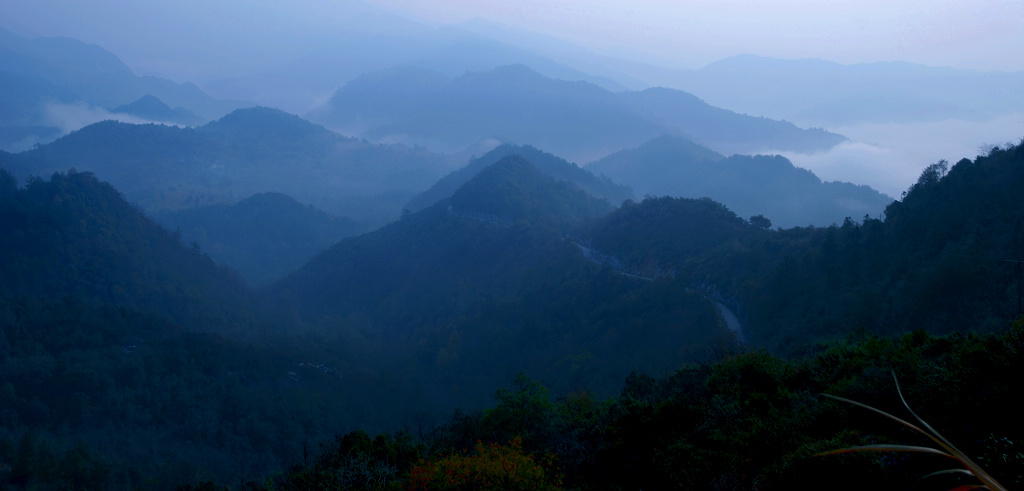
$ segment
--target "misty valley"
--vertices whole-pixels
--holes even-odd
[[[1012,488],[1024,485],[1024,432],[1017,398],[1024,388],[1024,318],[1021,311],[1024,222],[1024,140],[915,163],[921,174],[896,198],[864,183],[825,180],[782,155],[829,153],[851,139],[816,124],[993,117],[1024,109],[1024,77],[1017,73],[953,72],[908,65],[872,67],[737,57],[673,77],[691,90],[618,82],[609,76],[462,31],[429,31],[401,24],[412,43],[366,34],[379,56],[371,60],[344,45],[321,55],[334,64],[240,77],[208,84],[238,98],[211,96],[197,85],[137,74],[108,50],[70,38],[28,38],[0,28],[0,474],[0,489],[616,489],[956,489],[992,479]],[[865,446],[938,444],[873,412],[827,396],[846,399],[910,420],[906,404],[973,461],[965,472],[929,475],[963,462],[910,453],[833,451]],[[799,98],[802,78],[831,81],[828,90]],[[747,105],[752,114],[713,105],[711,100]],[[264,97],[258,87],[286,87]]]

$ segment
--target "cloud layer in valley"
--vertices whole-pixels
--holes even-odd
[[[841,144],[826,152],[811,154],[784,153],[795,165],[811,170],[823,180],[834,180],[865,184],[896,198],[918,179],[923,169],[928,165],[944,159],[952,164],[963,158],[972,159],[985,152],[988,146],[1020,142],[1024,135],[1024,112],[982,121],[949,120],[936,122],[905,124],[870,124],[833,128],[832,130],[849,137],[851,141]]]

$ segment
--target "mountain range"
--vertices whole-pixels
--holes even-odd
[[[156,121],[191,124],[221,117],[229,111],[242,106],[240,102],[212,98],[192,83],[177,83],[153,76],[138,76],[115,55],[100,47],[69,38],[25,38],[0,27],[0,88],[0,108],[5,116],[0,128],[0,142],[6,148],[25,149],[32,143],[49,141],[51,136],[79,128],[83,119],[98,118],[114,113],[125,112],[148,119],[155,114],[139,114],[139,102],[153,106],[152,98],[177,109],[173,119],[158,119]]]
[[[348,216],[360,222],[379,224],[397,217],[404,203],[415,193],[427,188],[451,166],[445,157],[420,149],[396,145],[372,144],[363,140],[344,137],[293,115],[267,108],[240,109],[214,122],[194,128],[149,124],[143,125],[107,121],[90,125],[47,145],[16,154],[0,154],[1,163],[24,181],[29,175],[44,176],[74,167],[101,175],[145,209],[154,212],[238,201],[259,192],[280,192],[335,215]]]
[[[892,199],[868,187],[841,182],[823,182],[810,171],[796,167],[784,157],[761,155],[735,155],[727,157],[683,138],[664,135],[635,148],[617,152],[587,165],[585,169],[631,186],[636,195],[670,196],[692,198],[709,197],[724,204],[742,216],[764,215],[775,225],[782,228],[839,223],[846,217],[880,216]]]
[[[664,133],[685,135],[721,152],[731,153],[773,149],[806,152],[828,149],[843,141],[844,137],[819,129],[800,129],[790,123],[742,115],[710,106],[691,94],[668,89],[650,89],[638,92],[613,92],[583,81],[570,82],[546,77],[523,65],[510,65],[483,72],[473,72],[454,78],[419,68],[405,67],[367,74],[350,82],[336,92],[325,106],[309,114],[310,119],[347,133],[363,135],[369,139],[420,144],[442,151],[461,149],[483,139],[522,144],[528,143],[577,161],[593,160],[620,149],[632,147]]]
[[[1019,89],[1024,85],[1024,72],[983,72],[898,62],[881,62],[846,65],[817,59],[789,60],[750,55],[741,55],[720,60],[696,70],[663,71],[651,81],[695,93],[713,105],[775,118],[782,118],[803,125],[832,127],[866,123],[908,123],[949,120],[985,120],[996,116],[1024,111],[1024,97]]]
[[[141,482],[155,474],[172,480],[188,467],[202,471],[196,479],[228,479],[239,473],[267,473],[302,458],[302,440],[327,438],[342,425],[379,429],[419,411],[426,415],[485,407],[490,392],[519,372],[542,381],[559,395],[583,390],[605,398],[620,391],[625,379],[633,405],[644,407],[646,373],[673,373],[682,363],[721,360],[692,368],[711,377],[757,381],[778,362],[764,352],[739,355],[725,315],[731,312],[751,346],[791,355],[803,353],[831,368],[836,349],[853,350],[860,358],[888,343],[917,346],[933,332],[1000,331],[1016,317],[1016,277],[1012,264],[1001,261],[1024,241],[1020,226],[1021,145],[1009,145],[974,159],[928,165],[904,197],[886,207],[884,219],[845,220],[840,225],[771,230],[709,199],[651,197],[615,208],[570,182],[551,178],[523,157],[507,155],[481,170],[445,198],[375,231],[341,240],[289,275],[258,291],[249,290],[234,273],[152,222],[113,187],[87,172],[60,173],[19,184],[12,174],[0,171],[0,273],[0,346],[6,431],[29,424],[66,462],[108,462],[110,474],[92,473],[89,482]],[[73,479],[72,475],[30,468],[32,479]],[[138,443],[138,434],[163,438],[158,450]],[[44,455],[32,441],[20,446],[24,455]],[[930,344],[935,351],[973,334]],[[91,454],[61,439],[74,434]],[[5,457],[17,448],[3,435]],[[971,354],[984,363],[992,348]],[[862,336],[865,344],[834,344]],[[263,196],[253,202],[282,200],[281,196]],[[917,367],[916,358],[896,360]],[[456,415],[471,426],[473,416]]]

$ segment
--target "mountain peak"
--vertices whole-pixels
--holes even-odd
[[[609,212],[612,207],[606,200],[599,200],[588,195],[570,182],[558,181],[542,172],[528,160],[518,155],[508,155],[478,173],[451,196],[449,203],[453,209],[497,216],[507,220],[528,219],[532,221],[536,219],[550,223],[561,223],[574,222],[584,217],[600,215]]]
[[[257,106],[249,108],[238,109],[228,114],[219,120],[209,123],[201,128],[207,131],[233,131],[247,134],[250,138],[259,139],[265,138],[286,139],[305,138],[320,133],[329,132],[323,126],[312,123],[298,116],[277,109]]]

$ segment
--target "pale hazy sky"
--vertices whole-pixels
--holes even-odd
[[[815,57],[845,63],[900,60],[932,65],[989,70],[1024,70],[1024,1],[1016,0],[521,0],[450,0],[446,1],[398,0],[367,0],[378,6],[408,11],[428,20],[449,23],[480,17],[560,36],[589,47],[629,50],[692,69],[730,55],[749,53],[785,58]]]
[[[483,18],[560,37],[598,51],[669,65],[673,68],[697,68],[720,58],[747,53],[784,58],[814,57],[844,63],[900,60],[931,65],[990,70],[1024,70],[1024,0],[449,0],[363,0],[378,7],[441,24]],[[224,43],[262,30],[270,37],[284,34],[305,23],[326,25],[355,11],[352,0],[180,0],[173,2],[130,0],[3,0],[0,4],[0,25],[24,35],[69,35],[118,51],[129,62],[145,54],[128,52],[134,39],[138,50],[170,37],[182,49],[190,48],[189,37],[212,27],[223,29]]]

